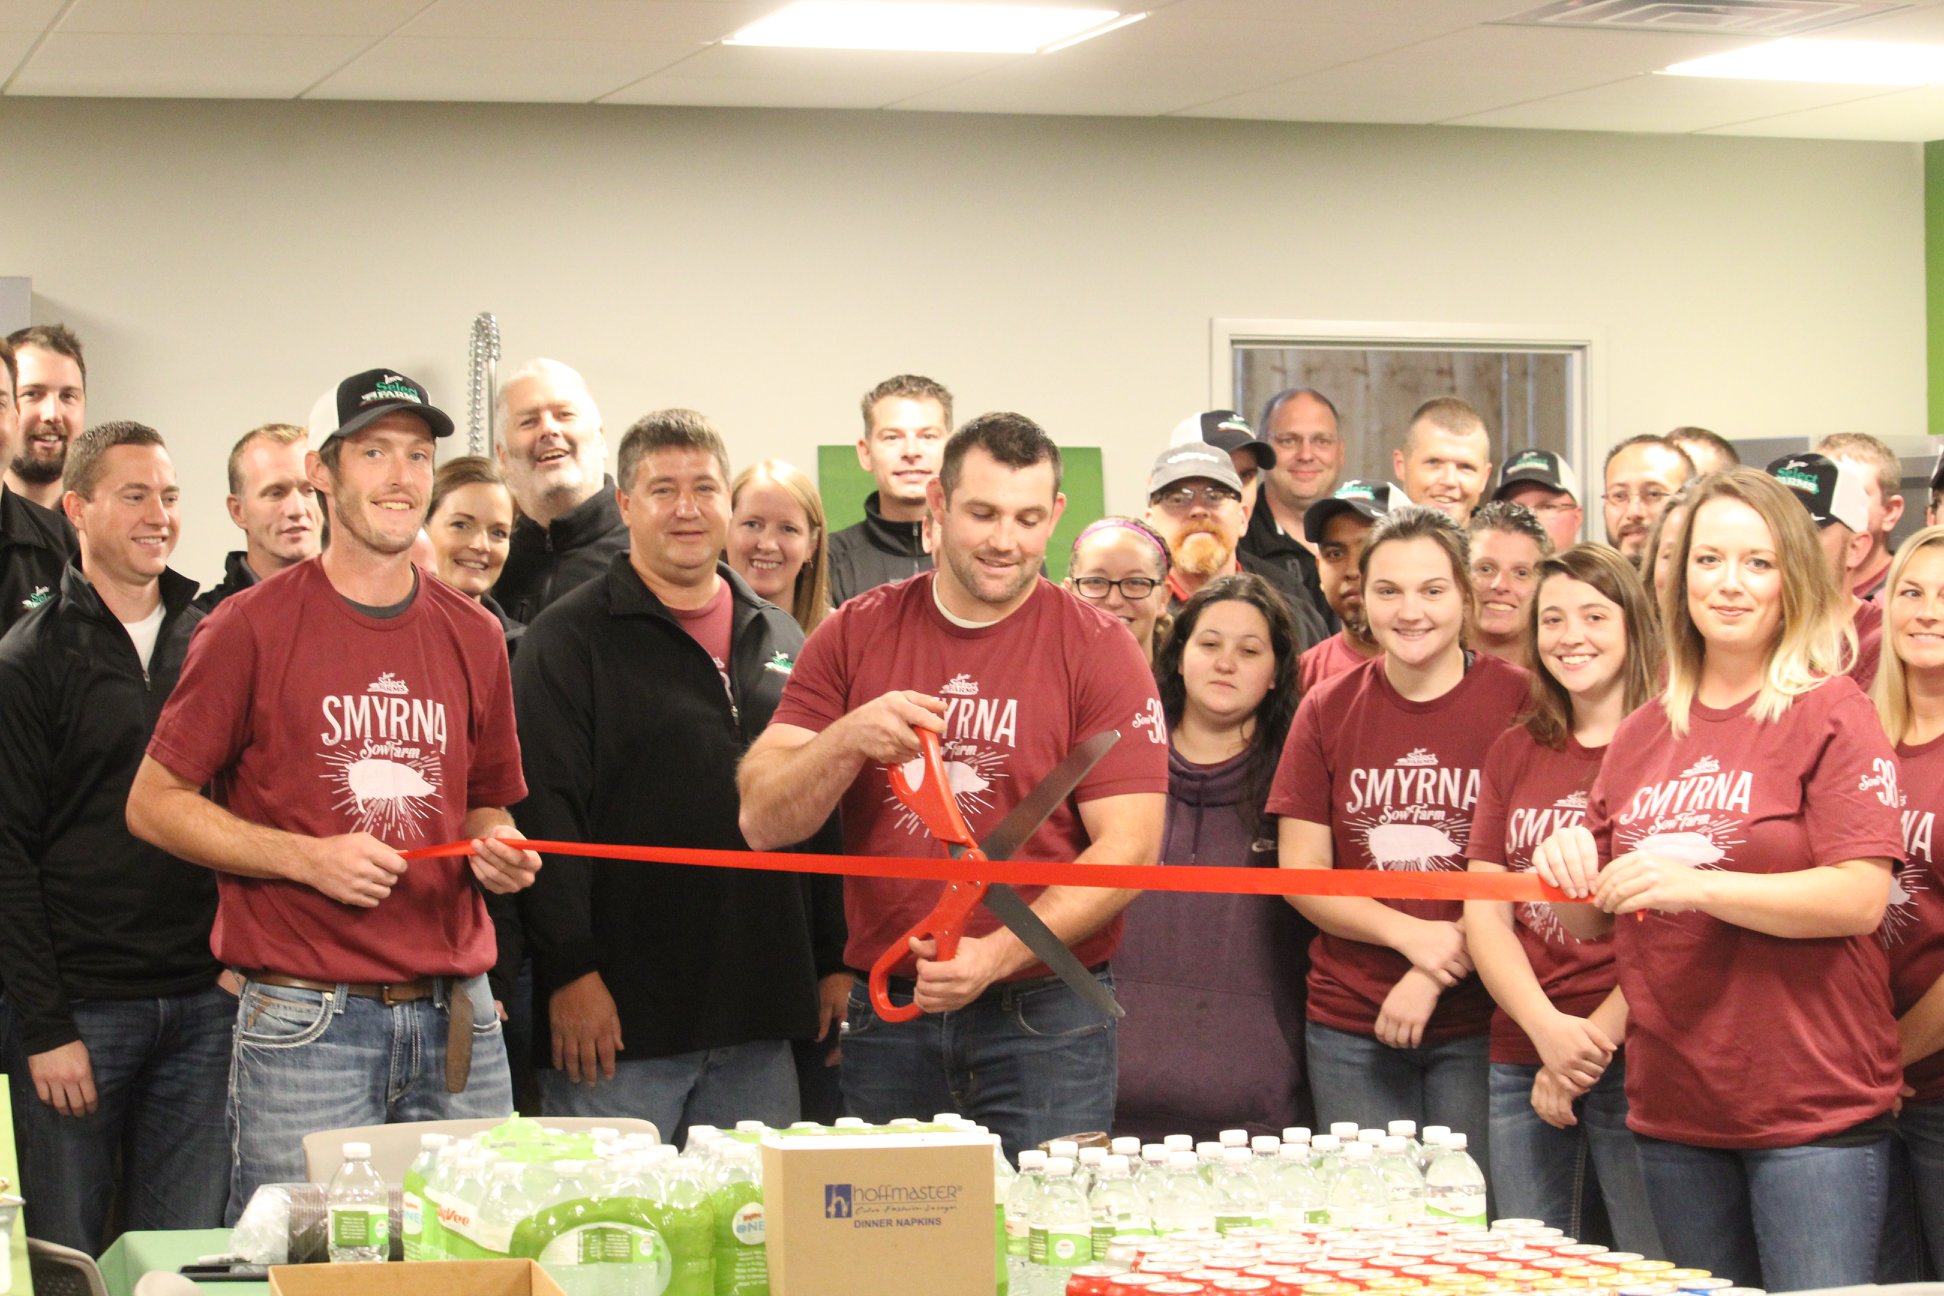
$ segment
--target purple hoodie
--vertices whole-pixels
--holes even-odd
[[[1253,1134],[1279,1133],[1286,1125],[1311,1123],[1304,1063],[1304,991],[1311,927],[1282,897],[1148,892],[1127,909],[1125,935],[1113,962],[1118,998],[1127,1010],[1119,1031],[1119,1084],[1114,1132],[1153,1142],[1172,1132],[1210,1138],[1220,1128],[1246,1128]],[[1211,767],[1192,764],[1170,749],[1170,793],[1160,861],[1165,864],[1276,867],[1274,819],[1267,821],[1262,839],[1250,841],[1251,808],[1241,804],[1249,753]]]

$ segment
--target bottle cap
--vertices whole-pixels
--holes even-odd
[[[1194,1141],[1188,1134],[1171,1134],[1164,1137],[1163,1143],[1166,1148],[1171,1151],[1181,1150],[1186,1151],[1193,1151]]]
[[[1230,1166],[1236,1166],[1247,1167],[1253,1159],[1253,1154],[1245,1147],[1230,1146],[1222,1149],[1223,1161]]]
[[[1341,1146],[1341,1139],[1335,1134],[1315,1135],[1311,1142],[1311,1147],[1318,1152],[1336,1152]]]
[[[1280,1159],[1298,1161],[1306,1160],[1310,1150],[1306,1145],[1297,1143],[1283,1143],[1279,1152]]]
[[[1130,1169],[1130,1163],[1128,1158],[1125,1154],[1117,1153],[1110,1153],[1102,1163],[1102,1168],[1105,1173],[1110,1176],[1127,1174]]]
[[[1171,1169],[1178,1171],[1194,1171],[1197,1165],[1197,1159],[1193,1152],[1182,1150],[1176,1150],[1169,1153],[1168,1164]]]
[[[1387,1154],[1394,1154],[1403,1153],[1407,1147],[1407,1142],[1403,1137],[1395,1135],[1389,1135],[1384,1137],[1378,1145],[1380,1150]]]
[[[1432,1124],[1425,1126],[1423,1132],[1423,1142],[1427,1144],[1438,1142],[1451,1133],[1449,1126]]]
[[[1468,1139],[1466,1134],[1461,1132],[1453,1132],[1446,1135],[1444,1145],[1447,1149],[1462,1151],[1466,1150],[1468,1146]]]
[[[1373,1155],[1370,1145],[1362,1143],[1355,1143],[1345,1146],[1343,1152],[1346,1160],[1353,1163],[1367,1160]]]
[[[342,1145],[342,1153],[345,1160],[368,1160],[371,1156],[371,1148],[368,1142],[347,1142]]]
[[[1144,1161],[1152,1163],[1165,1163],[1169,1150],[1164,1145],[1151,1143],[1142,1145],[1141,1150],[1141,1156]]]
[[[1099,1147],[1088,1147],[1079,1149],[1078,1154],[1078,1163],[1083,1166],[1091,1166],[1100,1164],[1108,1154],[1108,1149]]]
[[[452,1135],[440,1133],[426,1133],[421,1135],[420,1143],[421,1149],[440,1149],[452,1143]]]
[[[1250,1145],[1256,1154],[1264,1156],[1274,1156],[1281,1145],[1281,1140],[1273,1135],[1254,1136],[1250,1141]]]
[[[1393,1135],[1408,1139],[1415,1137],[1417,1130],[1416,1122],[1408,1119],[1391,1120],[1387,1127],[1389,1133]]]
[[[1020,1170],[1037,1169],[1042,1170],[1047,1166],[1048,1154],[1044,1151],[1036,1149],[1028,1149],[1020,1153],[1018,1157],[1018,1165]]]
[[[1346,1142],[1353,1141],[1357,1135],[1359,1127],[1355,1121],[1343,1122],[1332,1122],[1329,1133]]]
[[[1249,1137],[1246,1130],[1238,1129],[1229,1129],[1218,1132],[1218,1141],[1225,1147],[1236,1146],[1246,1146]]]
[[[1285,1143],[1308,1143],[1312,1137],[1312,1131],[1307,1127],[1292,1126],[1283,1128],[1282,1138]]]
[[[1068,1139],[1058,1139],[1047,1142],[1047,1150],[1051,1156],[1073,1158],[1077,1157],[1079,1145],[1076,1141]]]
[[[1111,1153],[1132,1157],[1139,1155],[1142,1147],[1141,1141],[1137,1137],[1122,1136],[1111,1139],[1110,1148]]]
[[[1049,1158],[1046,1165],[1046,1173],[1049,1178],[1055,1178],[1070,1177],[1074,1170],[1074,1163],[1069,1159],[1063,1156],[1055,1156]]]

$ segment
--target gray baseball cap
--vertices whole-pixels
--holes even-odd
[[[1228,452],[1204,442],[1196,441],[1168,447],[1156,460],[1150,474],[1148,493],[1150,497],[1184,480],[1203,479],[1217,482],[1241,494],[1243,486]]]

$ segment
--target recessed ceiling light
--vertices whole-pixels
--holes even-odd
[[[1662,74],[1699,77],[1888,86],[1920,86],[1944,81],[1944,46],[1835,40],[1783,39],[1736,51],[1683,62],[1662,69]]]
[[[1112,9],[993,4],[900,2],[896,0],[802,0],[729,36],[727,44],[807,48],[1023,54],[1054,51],[1139,20],[1145,13],[1125,15]]]

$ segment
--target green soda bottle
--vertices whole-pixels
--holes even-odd
[[[760,1147],[737,1143],[717,1152],[719,1162],[710,1196],[714,1212],[715,1296],[770,1296],[766,1252],[766,1232],[761,1178]]]

